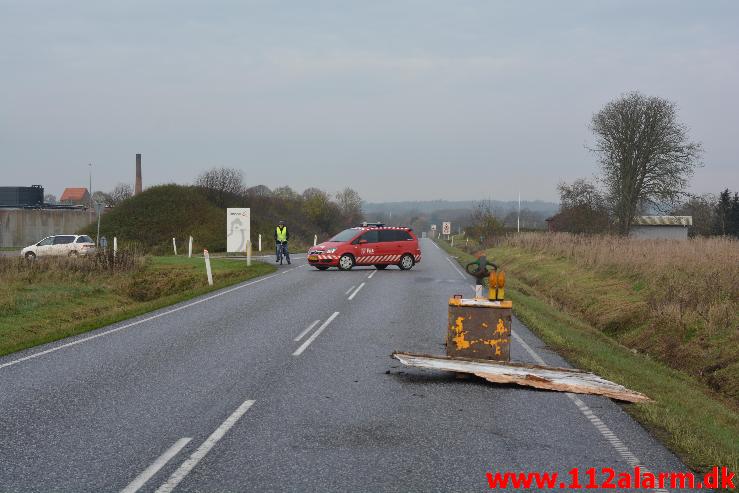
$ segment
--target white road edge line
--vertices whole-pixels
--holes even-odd
[[[131,327],[156,319],[216,298],[232,292],[278,276],[280,273],[276,273],[220,292],[202,299],[194,301],[170,310],[130,323],[96,334],[68,343],[58,346],[11,361],[6,363],[0,364],[1,369],[66,348],[101,337],[106,336]]]
[[[177,441],[121,491],[121,493],[135,493],[150,479],[168,462],[179,453],[181,449],[185,447],[193,438],[182,438]]]
[[[157,489],[155,493],[168,493],[172,491],[207,454],[226,433],[249,409],[254,404],[255,400],[246,400],[206,439],[176,471],[172,473],[168,480]]]
[[[644,472],[650,472],[649,470],[608,427],[578,396],[572,393],[566,393],[566,395],[576,406],[580,411],[596,428],[599,432],[628,464],[633,467],[639,466]],[[512,331],[512,336],[537,363],[546,366],[546,362],[516,333]],[[668,490],[657,488],[652,490],[661,493],[668,493]]]
[[[304,352],[305,350],[339,314],[339,312],[335,312],[304,342],[293,354],[293,356],[298,356]]]
[[[463,279],[467,279],[467,278],[464,274],[454,263],[450,257],[446,257],[447,260],[454,269]]]
[[[348,298],[348,300],[352,300],[361,289],[365,286],[365,282],[362,282],[356,289]]]
[[[320,322],[320,320],[316,320],[312,323],[293,340],[296,342],[298,342]]]
[[[357,286],[353,285],[345,292],[345,295],[347,295]]]
[[[374,270],[373,272],[369,274],[368,279],[371,279],[377,272],[377,270]]]

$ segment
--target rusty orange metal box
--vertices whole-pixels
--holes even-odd
[[[512,311],[512,301],[491,301],[483,299],[466,299],[455,297],[449,300],[448,334],[446,343],[447,355],[453,357],[462,357],[503,361],[510,361],[510,346]]]

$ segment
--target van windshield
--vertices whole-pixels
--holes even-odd
[[[345,242],[350,240],[360,233],[360,231],[355,229],[346,229],[333,237],[328,241],[335,242]]]

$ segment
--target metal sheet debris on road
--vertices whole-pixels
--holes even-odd
[[[449,371],[473,374],[494,383],[505,383],[565,392],[601,395],[615,399],[630,402],[649,402],[649,397],[591,373],[575,369],[551,367],[521,363],[509,363],[438,356],[400,352],[395,352],[391,355],[405,365],[428,369]]]

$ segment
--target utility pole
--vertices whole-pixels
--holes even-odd
[[[521,196],[519,191],[518,198],[518,206],[517,225],[517,232],[520,233],[520,222],[521,202]]]
[[[88,163],[89,171],[89,204],[88,204],[90,212],[90,217],[92,218],[93,199],[92,198],[92,179],[91,177],[92,163]]]

